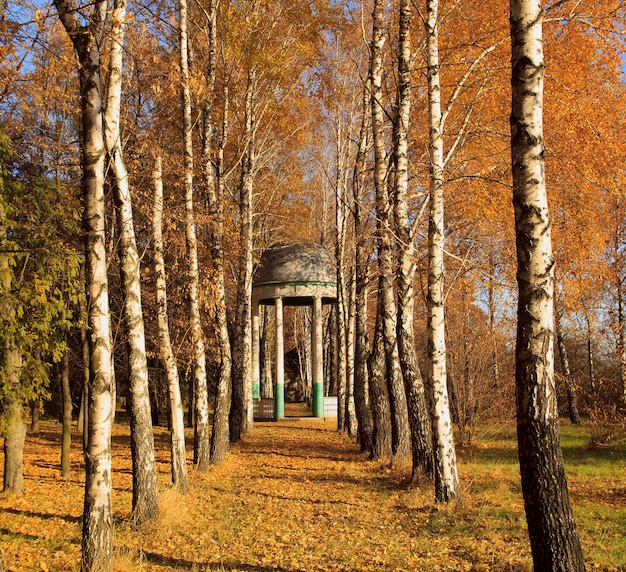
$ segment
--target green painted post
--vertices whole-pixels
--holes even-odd
[[[323,383],[314,383],[313,386],[313,416],[317,418],[324,418],[324,387]]]

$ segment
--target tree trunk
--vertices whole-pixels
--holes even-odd
[[[109,571],[113,569],[113,519],[111,503],[111,427],[113,416],[112,387],[114,382],[112,371],[112,360],[105,231],[104,172],[105,154],[100,77],[101,69],[99,47],[102,41],[107,5],[103,0],[96,1],[87,27],[81,26],[73,6],[64,0],[54,0],[58,13],[78,56],[81,93],[83,188],[83,222],[86,245],[86,272],[88,319],[87,323],[90,357],[90,375],[88,413],[89,426],[85,454],[85,471],[86,479],[83,518],[82,547],[82,569],[92,571]]]
[[[205,348],[200,313],[199,290],[198,250],[194,209],[194,187],[193,183],[194,169],[192,129],[193,129],[190,86],[187,8],[187,0],[179,0],[180,63],[182,84],[183,118],[184,170],[186,240],[189,260],[188,274],[189,286],[190,320],[194,359],[194,462],[199,470],[206,470],[209,464],[211,435],[209,417],[208,395]]]
[[[126,16],[126,0],[115,0],[112,16],[110,67],[106,112],[104,116],[107,153],[114,178],[113,184],[119,230],[118,247],[124,299],[123,310],[129,357],[131,412],[131,453],[133,473],[132,520],[139,524],[158,518],[158,492],[150,400],[148,371],[141,297],[140,268],[140,259],[136,243],[128,173],[124,162],[119,130],[123,63],[123,51]]]
[[[443,187],[444,177],[443,132],[439,70],[438,37],[438,0],[427,0],[427,17],[425,21],[427,41],[429,120],[431,173],[430,180],[430,207],[428,241],[428,294],[427,298],[428,318],[427,334],[428,338],[428,367],[429,393],[435,454],[435,495],[437,502],[447,502],[459,496],[459,484],[447,386],[444,301],[444,204]]]
[[[567,350],[565,344],[560,321],[560,314],[556,313],[555,324],[557,344],[559,351],[563,376],[565,381],[568,404],[569,418],[571,423],[579,425],[581,421],[577,405],[576,385],[571,373]]]
[[[154,249],[154,261],[156,280],[156,298],[160,356],[165,369],[168,385],[170,425],[171,455],[171,476],[173,485],[179,493],[186,494],[189,489],[189,484],[186,463],[186,456],[184,426],[184,415],[177,364],[172,347],[169,330],[167,300],[166,273],[164,259],[164,249],[162,233],[163,190],[161,158],[159,155],[155,160],[154,179],[153,235]]]
[[[213,122],[212,117],[213,96],[215,73],[217,0],[210,0],[208,14],[209,26],[209,62],[206,76],[207,94],[203,110],[203,164],[204,182],[206,190],[209,220],[211,259],[213,270],[212,274],[215,286],[214,296],[215,300],[217,337],[220,353],[220,368],[216,392],[213,425],[211,437],[209,462],[212,466],[222,462],[228,450],[229,442],[229,418],[231,399],[231,385],[232,361],[226,309],[226,293],[223,244],[224,238],[224,180],[223,175],[224,149],[228,124],[228,92],[225,88],[222,127],[218,145],[215,171],[211,160],[210,151]]]
[[[9,492],[18,495],[22,495],[24,491],[23,486],[23,455],[27,426],[23,419],[23,408],[17,400],[9,401],[5,407],[4,454],[3,492]],[[18,351],[19,360],[21,363],[21,357]],[[6,353],[11,350],[5,350],[5,359]],[[19,369],[17,369],[17,374],[19,377]]]
[[[370,402],[374,424],[372,439],[371,459],[391,459],[393,455],[391,409],[389,401],[388,388],[385,377],[386,370],[384,344],[382,329],[378,316],[372,352],[368,360]]]
[[[233,391],[231,409],[231,442],[238,442],[242,435],[252,429],[253,423],[252,398],[252,368],[251,359],[252,323],[253,236],[252,228],[253,210],[253,186],[256,157],[255,156],[254,140],[256,129],[256,120],[254,114],[254,99],[256,91],[256,73],[253,68],[249,73],[245,101],[245,127],[243,137],[246,144],[242,164],[239,207],[240,211],[240,257],[237,299],[236,328],[237,333],[233,342],[233,367],[236,363],[237,375],[233,375]]]
[[[38,396],[31,404],[31,412],[30,433],[34,434],[38,434],[40,429],[41,411],[41,400]]]
[[[82,371],[83,377],[81,401],[81,413],[79,416],[78,428],[82,435],[83,452],[87,450],[88,424],[88,400],[90,381],[90,355],[89,342],[87,336],[87,330],[85,325],[88,318],[88,312],[85,295],[79,295],[79,310],[81,318],[80,333],[82,361]],[[81,264],[80,275],[80,279],[83,284],[86,284],[86,263]]]
[[[66,351],[63,355],[61,362],[61,386],[62,408],[62,434],[61,457],[61,476],[65,478],[69,477],[71,473],[71,463],[70,459],[71,445],[72,413],[72,400],[69,373],[69,352]]]
[[[411,47],[410,40],[411,6],[409,0],[400,0],[399,35],[399,75],[398,108],[395,127],[395,144],[394,157],[396,172],[395,215],[397,242],[397,248],[399,252],[398,277],[398,298],[397,333],[399,358],[406,392],[412,449],[412,472],[414,481],[421,473],[431,479],[434,473],[431,425],[426,400],[425,388],[415,350],[414,319],[414,288],[416,269],[416,255],[414,229],[409,221],[407,204],[408,182],[408,126],[410,115],[411,77],[410,63]]]
[[[517,430],[522,488],[534,566],[537,571],[584,571],[584,561],[569,499],[560,441],[556,392],[554,380],[553,329],[553,282],[554,260],[552,254],[549,211],[544,175],[545,163],[542,118],[544,64],[542,46],[542,11],[539,0],[510,0],[510,15],[512,54],[512,69],[511,148],[517,255],[518,265],[517,276],[519,292],[516,355]]]
[[[385,32],[383,28],[384,1],[376,0],[374,4],[373,21],[373,32],[370,63],[372,124],[374,157],[374,180],[376,193],[377,253],[379,276],[377,313],[380,318],[381,332],[384,341],[386,369],[384,376],[389,386],[388,392],[391,409],[393,455],[400,459],[408,458],[410,454],[410,441],[408,427],[408,413],[402,373],[400,369],[396,333],[396,309],[393,276],[393,235],[391,227],[391,203],[387,183],[387,155],[385,150],[384,113],[382,97],[383,57],[383,48],[385,41]]]
[[[355,336],[354,359],[354,398],[356,414],[358,425],[358,440],[362,451],[373,454],[373,432],[367,405],[366,389],[368,381],[368,316],[367,309],[370,253],[366,236],[366,210],[362,204],[364,192],[368,146],[368,135],[371,116],[368,85],[363,90],[362,121],[360,132],[358,149],[353,173],[353,182],[355,250]]]
[[[618,306],[617,311],[618,325],[618,341],[617,345],[621,386],[622,396],[622,404],[626,406],[626,327],[625,304],[624,279],[623,280],[621,268],[618,268],[617,275],[617,296]]]

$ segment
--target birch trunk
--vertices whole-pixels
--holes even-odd
[[[187,0],[179,0],[180,63],[182,86],[185,203],[185,218],[186,238],[189,262],[188,272],[190,312],[190,327],[192,339],[194,358],[194,462],[199,470],[204,471],[209,467],[211,434],[209,416],[205,347],[200,315],[199,286],[198,251],[194,207],[194,165],[192,131],[192,113],[190,84],[187,8]]]
[[[228,91],[225,87],[222,129],[218,145],[215,171],[211,161],[212,120],[217,42],[217,0],[210,0],[208,10],[209,40],[209,60],[206,74],[207,94],[203,109],[203,174],[207,198],[210,234],[211,261],[213,265],[214,292],[216,313],[216,325],[220,356],[220,368],[216,392],[212,433],[210,445],[209,464],[216,465],[222,462],[228,450],[229,442],[229,418],[231,399],[231,385],[232,361],[226,309],[226,295],[223,242],[224,238],[224,181],[223,174],[224,152],[228,122]]]
[[[243,157],[239,207],[240,211],[240,252],[239,275],[237,296],[236,335],[233,341],[233,372],[238,371],[233,377],[233,391],[231,409],[231,442],[239,441],[242,435],[251,430],[253,425],[251,348],[252,336],[252,299],[253,254],[252,213],[253,186],[256,156],[255,158],[254,136],[256,129],[253,104],[256,90],[256,72],[252,69],[249,74],[245,102],[244,139],[246,147]]]
[[[71,4],[63,0],[54,0],[57,11],[78,56],[81,97],[83,186],[83,224],[86,243],[86,270],[88,321],[87,325],[90,355],[90,381],[88,405],[88,431],[85,455],[85,471],[86,479],[83,518],[82,547],[82,569],[92,571],[109,571],[113,569],[112,531],[113,521],[111,502],[111,428],[113,417],[112,389],[113,383],[111,341],[105,233],[104,170],[105,157],[100,76],[101,69],[99,47],[102,41],[107,5],[103,0],[96,1],[86,26],[81,25]]]
[[[188,476],[187,472],[184,427],[184,416],[177,364],[172,347],[169,330],[167,302],[166,272],[164,258],[164,249],[162,233],[163,191],[161,157],[157,156],[155,163],[155,167],[153,175],[154,185],[153,228],[154,256],[154,263],[156,279],[156,292],[157,314],[160,356],[165,368],[168,385],[170,424],[171,450],[171,477],[173,485],[179,493],[186,494],[189,489]]]
[[[622,396],[622,403],[626,406],[626,328],[625,303],[624,280],[621,274],[621,269],[618,268],[617,275],[617,301],[618,305],[617,310],[617,332],[618,336],[617,343],[617,347]]]
[[[149,390],[149,383],[141,295],[140,272],[140,259],[136,243],[128,173],[124,162],[119,128],[120,116],[124,40],[126,16],[126,0],[115,0],[112,15],[111,46],[107,104],[104,117],[105,129],[105,140],[109,161],[114,177],[114,192],[120,236],[118,246],[124,295],[124,316],[129,358],[131,410],[131,453],[133,472],[132,520],[138,524],[158,518],[158,492]]]
[[[347,427],[347,399],[348,395],[347,388],[348,383],[347,370],[347,318],[345,294],[345,268],[346,264],[345,257],[346,227],[346,188],[345,173],[347,173],[345,153],[342,149],[344,137],[340,119],[338,119],[336,138],[336,197],[335,208],[336,238],[335,251],[337,263],[337,310],[335,314],[336,318],[337,340],[337,355],[336,366],[338,409],[337,426],[339,431],[344,431]]]
[[[516,356],[517,429],[522,489],[534,566],[537,571],[584,571],[584,561],[569,499],[560,440],[556,390],[554,379],[554,339],[553,290],[554,263],[551,241],[551,226],[544,175],[545,162],[542,117],[544,64],[542,44],[542,27],[543,13],[539,0],[510,0],[510,23],[512,50],[511,148],[517,255],[518,264],[517,277],[519,293]]]
[[[412,450],[412,474],[414,481],[420,473],[431,479],[434,471],[431,425],[426,400],[425,388],[415,350],[414,319],[414,286],[416,270],[416,255],[414,231],[409,221],[407,204],[408,184],[408,128],[410,115],[411,93],[410,61],[411,53],[410,33],[411,17],[411,4],[409,0],[400,0],[398,65],[399,69],[398,108],[395,129],[395,143],[394,156],[396,172],[395,212],[396,232],[398,240],[399,263],[397,272],[398,296],[397,335],[399,357],[407,400]]]
[[[362,452],[373,453],[373,433],[367,405],[366,389],[368,381],[367,363],[368,359],[368,315],[367,310],[370,252],[366,235],[366,214],[363,204],[363,195],[366,173],[366,164],[368,149],[368,136],[371,116],[368,85],[363,91],[362,120],[359,137],[359,142],[353,174],[353,180],[355,251],[355,335],[354,358],[354,398],[357,421],[358,439]]]
[[[374,4],[373,21],[373,33],[370,64],[372,125],[374,157],[374,179],[376,194],[376,202],[377,228],[376,232],[378,268],[379,272],[377,313],[379,317],[385,350],[385,378],[388,384],[388,393],[391,410],[393,455],[400,459],[408,458],[410,454],[410,441],[408,427],[408,414],[404,384],[400,368],[396,332],[396,310],[393,275],[393,235],[391,227],[391,204],[387,183],[387,155],[385,149],[384,114],[382,95],[383,62],[382,60],[385,37],[383,22],[384,2],[376,0]]]
[[[459,496],[459,484],[447,385],[444,299],[444,202],[443,191],[444,173],[443,134],[439,69],[438,38],[438,0],[427,0],[427,16],[425,21],[427,41],[429,128],[429,149],[431,165],[430,184],[430,208],[428,242],[428,294],[427,299],[428,321],[427,331],[428,339],[428,367],[429,393],[433,433],[435,461],[435,495],[437,502],[447,502]]]

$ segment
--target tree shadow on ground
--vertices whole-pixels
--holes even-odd
[[[148,552],[142,552],[148,562],[158,565],[176,567],[176,569],[191,569],[196,570],[199,568],[203,570],[232,571],[276,572],[304,572],[304,571],[276,566],[261,566],[240,562],[232,563],[199,561],[191,561],[184,559],[174,558]]]

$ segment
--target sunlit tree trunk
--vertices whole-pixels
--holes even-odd
[[[386,37],[383,23],[384,1],[376,0],[374,4],[370,67],[372,124],[374,159],[374,181],[376,193],[376,200],[378,280],[378,297],[377,314],[380,318],[381,333],[383,337],[385,352],[385,372],[384,377],[388,384],[388,393],[391,410],[393,455],[401,459],[408,458],[410,454],[410,444],[407,403],[399,360],[396,336],[396,308],[394,287],[393,250],[393,235],[391,225],[391,203],[387,181],[388,170],[387,165],[388,158],[385,148],[383,96],[382,84],[383,74],[383,49]]]
[[[560,440],[556,390],[554,379],[554,332],[553,293],[554,259],[552,253],[550,220],[544,174],[545,164],[542,118],[544,62],[542,44],[542,26],[543,14],[539,0],[510,0],[510,13],[512,64],[511,148],[517,255],[518,264],[517,277],[519,293],[516,356],[517,430],[522,489],[534,566],[537,571],[584,571],[584,561],[569,499]]]
[[[114,192],[119,230],[119,240],[118,247],[124,295],[124,318],[128,347],[130,378],[131,420],[131,453],[133,472],[132,518],[135,523],[142,523],[158,517],[158,492],[149,390],[149,384],[141,294],[140,271],[140,259],[136,243],[128,173],[124,162],[119,129],[121,97],[124,41],[126,17],[126,0],[115,0],[112,14],[111,49],[106,111],[104,116],[106,148],[114,180]]]
[[[113,519],[111,503],[111,428],[113,417],[112,389],[113,383],[111,341],[105,232],[104,169],[106,151],[104,142],[100,75],[101,69],[99,47],[102,41],[108,3],[100,0],[95,3],[87,24],[82,26],[72,5],[62,0],[54,0],[58,13],[78,56],[81,99],[83,161],[83,221],[86,244],[86,272],[88,315],[87,333],[90,346],[90,380],[88,406],[88,431],[85,464],[86,481],[83,517],[82,550],[82,569],[92,571],[109,571],[113,569]]]
[[[166,272],[164,258],[164,247],[162,234],[163,192],[161,157],[157,156],[153,175],[154,183],[154,198],[152,228],[156,290],[157,320],[158,324],[160,356],[165,369],[168,385],[171,445],[171,473],[172,483],[179,492],[185,495],[188,491],[189,485],[186,464],[186,457],[184,427],[184,415],[177,364],[172,347],[169,330],[167,302]]]
[[[205,347],[200,314],[198,252],[194,205],[194,165],[192,131],[193,127],[190,84],[187,7],[187,0],[179,0],[180,63],[182,86],[184,166],[185,210],[185,220],[186,236],[189,264],[188,270],[190,314],[190,328],[193,346],[194,362],[194,462],[199,470],[205,470],[209,467],[211,434],[209,418]]]
[[[398,349],[407,400],[412,449],[412,470],[414,480],[422,473],[430,479],[433,475],[433,455],[431,425],[426,399],[425,388],[415,350],[414,319],[414,287],[416,271],[416,255],[414,229],[409,220],[407,202],[409,171],[408,162],[408,129],[411,99],[411,44],[410,40],[411,4],[409,0],[401,0],[399,20],[399,50],[398,57],[399,75],[397,117],[394,131],[395,137],[394,157],[396,172],[395,213],[399,258],[397,273],[398,303],[397,328]]]
[[[431,166],[430,183],[430,207],[428,241],[428,294],[427,298],[428,316],[427,334],[428,338],[428,374],[435,457],[435,494],[437,502],[447,502],[459,496],[459,484],[447,386],[444,301],[444,198],[443,194],[444,168],[441,98],[439,71],[438,32],[438,0],[427,0],[427,17],[425,21],[427,40],[429,127],[430,138],[429,145]]]

